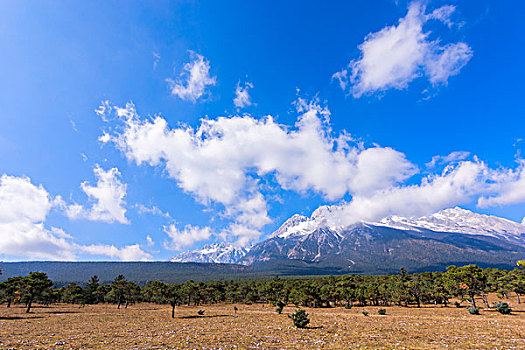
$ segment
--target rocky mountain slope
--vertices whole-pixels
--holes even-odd
[[[525,257],[525,225],[498,217],[479,214],[458,207],[446,209],[431,215],[417,218],[409,218],[398,216],[390,216],[378,222],[362,222],[342,227],[334,227],[329,224],[332,207],[324,206],[317,209],[310,218],[302,215],[295,215],[290,218],[266,240],[255,245],[249,251],[226,243],[208,245],[199,250],[181,253],[170,260],[178,262],[240,263],[246,265],[263,264],[277,266],[294,262],[308,263],[311,269],[335,269],[340,272],[373,273],[385,273],[397,271],[402,266],[412,271],[434,269],[442,269],[448,265],[457,264],[475,263],[482,266],[512,267],[515,261]]]
[[[297,260],[315,263],[320,267],[338,267],[344,272],[392,272],[402,267],[413,270],[441,269],[450,264],[476,263],[482,266],[512,266],[516,260],[525,257],[525,226],[502,218],[474,213],[460,208],[450,208],[428,216],[417,218],[408,218],[392,216],[375,223],[362,222],[344,227],[330,227],[326,219],[331,207],[321,207],[309,218],[297,215],[288,220],[268,239],[254,246],[239,262],[247,265],[271,261]]]

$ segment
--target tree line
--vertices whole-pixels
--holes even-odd
[[[515,269],[509,271],[496,268],[481,268],[475,265],[469,265],[460,267],[449,266],[445,272],[427,272],[410,274],[403,268],[397,274],[381,275],[347,275],[312,278],[281,278],[277,276],[271,279],[197,282],[191,280],[178,284],[169,284],[158,280],[148,282],[144,285],[138,285],[119,275],[111,283],[101,283],[97,276],[93,276],[85,285],[75,283],[59,288],[42,272],[32,272],[25,276],[12,277],[0,283],[0,301],[9,307],[14,303],[20,303],[26,306],[26,312],[30,312],[33,303],[48,304],[56,303],[87,304],[112,303],[119,309],[138,302],[149,302],[171,305],[171,313],[174,318],[176,306],[184,305],[200,305],[220,303],[270,303],[282,311],[283,307],[290,304],[307,307],[333,307],[342,306],[348,308],[357,305],[420,307],[424,304],[448,306],[451,299],[456,299],[456,307],[466,301],[471,308],[477,309],[476,297],[488,308],[487,293],[498,293],[500,298],[507,298],[512,294],[516,294],[519,304],[525,292],[525,260],[520,260]]]

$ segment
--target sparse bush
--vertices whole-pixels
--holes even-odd
[[[512,310],[507,303],[499,301],[494,305],[494,308],[500,313],[506,315],[510,314]]]
[[[362,313],[364,316],[368,316],[369,314],[369,312],[365,310],[363,310]]]
[[[386,309],[379,309],[378,312],[379,315],[386,315]]]
[[[479,312],[479,308],[471,306],[470,306],[467,308],[470,314],[474,315],[478,315],[480,314]]]
[[[286,303],[283,303],[285,302],[279,300],[279,301],[276,302],[276,306],[277,306],[276,312],[279,314],[281,314],[283,310],[286,305]]]
[[[204,315],[205,311],[203,310],[199,310],[197,311],[198,315]]]
[[[310,322],[308,315],[304,310],[300,309],[295,312],[296,313],[290,314],[287,316],[292,319],[294,325],[298,328],[306,328],[307,326]]]

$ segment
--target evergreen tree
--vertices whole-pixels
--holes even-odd
[[[28,276],[24,277],[20,282],[21,289],[27,306],[26,313],[29,313],[33,302],[36,298],[41,297],[46,290],[48,290],[53,286],[53,282],[49,279],[46,273],[40,272],[31,272]]]

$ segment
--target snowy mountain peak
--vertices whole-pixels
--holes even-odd
[[[380,221],[380,224],[394,228],[415,230],[422,229],[426,229],[441,232],[454,232],[468,234],[477,234],[495,237],[515,240],[525,235],[525,225],[498,217],[475,213],[471,211],[457,207],[442,210],[429,216],[424,216],[417,218],[409,218],[398,216],[390,216]]]
[[[306,235],[310,233],[317,227],[317,223],[313,220],[305,216],[295,214],[290,218],[277,230],[270,236],[273,237],[287,238],[291,236],[302,236]]]
[[[311,218],[313,220],[320,221],[324,221],[333,214],[335,206],[324,205],[319,207],[312,213]]]
[[[224,242],[220,242],[222,243],[208,244],[197,250],[182,252],[169,260],[173,262],[189,262],[212,263],[226,263],[230,264],[235,263],[247,253],[249,249],[237,247],[232,244]]]

